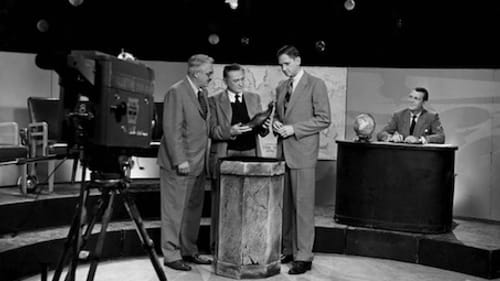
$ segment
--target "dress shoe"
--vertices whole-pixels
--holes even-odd
[[[308,261],[294,261],[291,268],[288,272],[288,273],[293,275],[298,274],[302,274],[309,270],[311,270],[312,264],[312,262]]]
[[[174,260],[176,261],[169,262],[165,262],[164,265],[168,267],[176,270],[185,271],[189,271],[192,269],[190,265],[186,264],[183,260]]]
[[[286,264],[292,262],[293,262],[294,258],[293,259],[293,255],[282,255],[280,259],[280,261],[282,264]]]
[[[208,259],[206,259],[202,257],[197,254],[190,256],[183,256],[183,260],[187,262],[190,262],[196,264],[203,264],[207,265],[212,263],[212,261]]]

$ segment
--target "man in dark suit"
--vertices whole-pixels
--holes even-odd
[[[409,107],[394,113],[386,126],[377,134],[377,139],[380,141],[414,143],[445,143],[445,138],[444,131],[440,121],[438,113],[431,112],[425,109],[424,105],[427,100],[428,102],[429,94],[426,88],[417,87],[410,92],[408,97],[409,103]]]
[[[164,98],[163,123],[163,136],[161,140],[158,156],[158,163],[160,167],[161,215],[161,244],[165,265],[173,269],[187,271],[192,269],[188,262],[210,265],[211,261],[199,256],[197,245],[197,241],[204,198],[204,192],[209,141],[209,114],[206,88],[211,79],[213,72],[213,58],[199,53],[189,58],[187,76],[169,88]]]
[[[278,136],[278,157],[284,157],[286,164],[285,185],[283,201],[283,252],[282,263],[294,261],[288,274],[301,274],[311,269],[313,257],[312,249],[314,240],[315,170],[319,148],[319,133],[330,125],[331,114],[326,85],[322,80],[307,73],[301,67],[301,58],[298,50],[293,46],[285,46],[277,51],[277,57],[282,71],[289,79],[280,83],[276,90],[276,109],[273,124],[273,130]]]
[[[209,98],[210,113],[210,136],[212,140],[210,152],[210,167],[212,182],[212,210],[211,247],[214,244],[216,235],[217,215],[216,217],[218,204],[216,196],[217,185],[218,159],[229,156],[239,156],[252,157],[261,156],[259,140],[259,135],[264,138],[269,132],[270,118],[261,127],[253,129],[246,125],[256,114],[262,111],[261,100],[259,94],[244,91],[244,70],[242,66],[238,64],[232,64],[224,67],[223,72],[223,78],[226,85],[227,89]]]

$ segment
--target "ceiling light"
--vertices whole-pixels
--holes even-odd
[[[246,36],[243,36],[240,41],[242,42],[240,43],[244,46],[248,46],[250,43],[250,38]]]
[[[41,32],[47,32],[49,29],[49,23],[44,19],[40,19],[39,21],[38,19],[36,26],[38,31]]]
[[[326,43],[324,41],[320,40],[315,42],[315,47],[318,52],[324,52],[326,49]]]
[[[225,0],[225,3],[229,4],[230,8],[234,10],[238,8],[238,0]]]
[[[211,45],[216,45],[218,44],[220,40],[219,36],[215,33],[213,33],[209,35],[208,40]]]
[[[69,2],[71,5],[76,7],[81,5],[84,1],[85,0],[69,0]]]
[[[353,0],[347,0],[344,2],[344,6],[346,10],[350,11],[354,9],[355,7],[355,1]]]

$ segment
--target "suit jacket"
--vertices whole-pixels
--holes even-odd
[[[413,136],[418,138],[425,137],[428,143],[444,143],[445,139],[444,130],[441,124],[438,113],[434,113],[424,109],[418,119],[414,129]],[[377,135],[377,140],[385,140],[397,131],[400,134],[405,138],[409,135],[411,114],[409,109],[404,109],[394,113],[388,123]]]
[[[230,132],[232,116],[232,107],[226,90],[219,93],[209,98],[209,105],[211,113],[210,124],[210,136],[212,140],[210,151],[210,167],[211,175],[215,176],[217,160],[220,158],[227,156],[227,149],[228,141],[232,139]],[[259,95],[251,92],[243,92],[243,97],[250,119],[251,119],[258,113],[262,111],[261,100]],[[257,146],[257,156],[261,156],[261,153],[258,136],[255,134]],[[264,130],[265,131],[260,130],[258,133],[262,136],[267,135],[268,131]]]
[[[331,121],[331,114],[326,85],[323,80],[304,72],[295,89],[291,96],[288,104],[286,114],[284,111],[284,101],[287,89],[286,81],[282,81],[277,88],[276,98],[277,104],[274,117],[285,125],[292,125],[295,133],[294,135],[285,139],[278,138],[278,157],[283,157],[290,168],[312,168],[316,165],[319,148],[319,132],[329,126]]]
[[[205,120],[203,117],[201,107],[197,99],[197,93],[195,93],[186,78],[173,85],[167,92],[164,98],[163,125],[163,133],[158,154],[158,163],[160,167],[169,170],[176,170],[176,166],[185,161],[189,162],[191,171],[189,175],[200,175],[206,167],[206,163],[209,141],[209,112]],[[204,91],[204,98],[208,106],[207,93]]]

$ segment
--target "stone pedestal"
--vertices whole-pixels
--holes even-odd
[[[218,195],[218,219],[215,258],[215,274],[237,279],[246,278],[263,278],[280,273],[281,234],[282,220],[282,204],[285,166],[284,162],[275,159],[257,158],[223,158],[219,163],[220,173]]]

